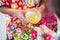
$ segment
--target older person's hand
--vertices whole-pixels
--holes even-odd
[[[41,27],[36,27],[33,29],[37,31],[37,40],[44,40],[44,29]],[[43,35],[43,36],[42,37],[42,35]]]
[[[35,27],[34,30],[36,30],[38,34],[40,33],[44,34],[44,29],[41,27]]]
[[[39,26],[44,29],[44,33],[49,34],[51,35],[55,33],[54,31],[50,30],[47,26],[43,24],[44,25]]]

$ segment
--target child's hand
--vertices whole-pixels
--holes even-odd
[[[45,4],[43,4],[39,7],[37,7],[37,11],[38,10],[42,13],[45,9]]]
[[[24,16],[25,12],[24,10],[13,9],[5,7],[1,7],[0,10],[0,12],[3,12],[5,14],[10,14],[14,15],[20,19],[21,20],[25,22],[25,23],[29,23],[28,22]]]

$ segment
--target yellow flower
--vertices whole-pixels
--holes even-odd
[[[30,22],[28,25],[29,29],[32,25]]]
[[[19,1],[19,5],[22,5],[24,3],[20,2]]]
[[[15,37],[14,40],[21,40],[17,37]]]
[[[27,8],[27,6],[23,6],[23,9],[26,10]]]
[[[34,9],[28,9],[26,15],[27,20],[31,23],[34,24],[38,23],[39,22],[41,18],[41,14],[38,10]]]
[[[18,8],[18,5],[16,3],[12,3],[14,4],[11,4],[11,8],[15,8],[14,9]]]
[[[34,23],[36,23],[38,21],[35,17],[31,15],[32,16],[28,16],[28,18],[29,22]]]

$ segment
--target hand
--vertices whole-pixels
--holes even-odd
[[[40,27],[35,27],[34,30],[36,30],[38,34],[40,33],[44,34],[44,29]]]
[[[25,22],[26,23],[28,23],[27,19],[24,17],[25,11],[26,10],[21,10],[8,8],[6,7],[1,7],[0,10],[0,12],[3,12],[5,14],[10,14],[14,15],[20,19],[21,20]]]
[[[16,11],[16,14],[15,15],[22,21],[26,23],[28,23],[28,20],[24,17],[26,12],[25,10],[20,10]]]
[[[51,35],[55,33],[55,32],[51,30],[45,25],[41,25],[40,27],[44,29],[44,33],[49,34]]]
[[[37,31],[37,34],[44,34],[44,32],[43,28],[39,27],[36,27],[33,29]],[[44,37],[40,36],[36,38],[38,39],[36,40],[44,40]]]
[[[39,10],[41,13],[45,10],[45,4],[43,4],[35,9]]]

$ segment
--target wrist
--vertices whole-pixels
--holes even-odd
[[[19,14],[18,15],[19,11],[17,9],[13,9],[9,8],[10,13],[9,11],[9,13],[13,15],[18,16]]]
[[[39,32],[38,30],[37,34],[44,34],[44,32],[43,31]]]
[[[55,34],[55,32],[51,30],[50,31],[49,33],[51,36]]]

